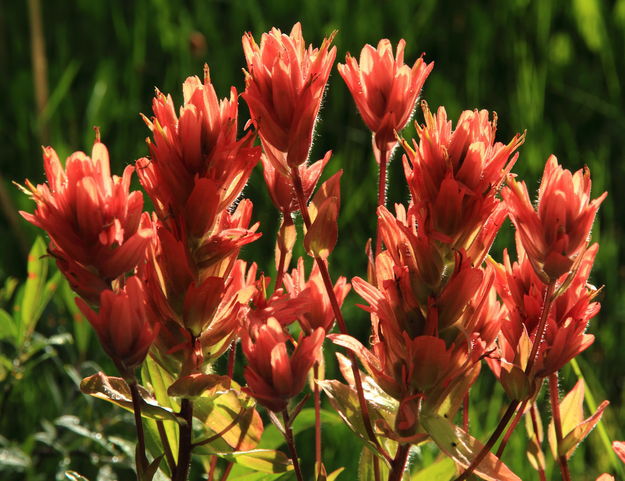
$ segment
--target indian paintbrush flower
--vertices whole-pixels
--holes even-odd
[[[265,152],[276,170],[288,175],[290,170],[306,162],[312,142],[313,131],[326,85],[336,54],[336,47],[329,48],[335,34],[324,40],[319,50],[310,46],[306,48],[300,24],[296,23],[288,36],[275,28],[261,36],[260,47],[250,33],[244,34],[242,42],[247,63],[246,82],[246,90],[242,95],[249,107],[252,120],[258,131]]]
[[[395,58],[393,58],[392,43],[387,39],[381,39],[378,44],[377,49],[367,44],[362,50],[358,61],[348,53],[345,64],[339,64],[338,69],[355,101],[358,109],[366,125],[374,133],[374,142],[379,150],[396,143],[396,134],[406,126],[413,112],[420,92],[433,67],[433,63],[427,64],[420,57],[411,68],[404,64],[405,39],[399,40]]]
[[[591,182],[589,170],[585,168],[573,173],[558,164],[556,157],[552,155],[547,161],[540,186],[536,210],[532,205],[525,182],[518,183],[511,177],[502,192],[504,199],[528,257],[537,273],[544,283],[554,282],[562,275],[569,272],[581,257],[588,244],[590,232],[597,210],[608,193],[605,193],[591,201]]]
[[[58,267],[65,275],[76,292],[91,303],[97,304],[102,291],[111,287],[111,283],[119,277],[133,270],[144,258],[145,250],[150,243],[153,231],[147,214],[142,215],[143,197],[139,191],[129,192],[131,176],[134,170],[132,166],[127,166],[122,177],[111,176],[108,151],[97,134],[91,157],[81,152],[75,152],[67,160],[64,169],[54,149],[46,146],[43,151],[44,166],[48,183],[36,186],[27,181],[26,192],[37,204],[34,214],[20,212],[24,218],[47,232],[51,240],[49,252],[56,259]]]
[[[289,337],[275,318],[269,318],[265,324],[244,326],[241,333],[242,348],[247,361],[244,374],[248,386],[243,389],[260,403],[274,412],[279,412],[285,409],[289,400],[301,392],[306,382],[308,372],[315,362],[319,360],[321,355],[321,346],[326,335],[322,328],[318,328],[309,335],[301,335],[290,355],[288,350]]]
[[[101,293],[98,312],[94,311],[83,299],[76,299],[77,305],[96,331],[104,349],[116,364],[124,376],[132,376],[132,371],[142,363],[159,330],[159,324],[153,324],[152,315],[146,301],[144,286],[137,276],[128,278],[123,289],[116,292],[107,289]]]

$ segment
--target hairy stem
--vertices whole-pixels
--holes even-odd
[[[388,453],[380,444],[375,435],[371,421],[368,407],[365,397],[356,357],[352,351],[348,350],[348,353],[351,363],[354,380],[365,429],[370,440],[387,460],[392,461],[392,459]],[[317,255],[314,259],[318,267],[340,331],[343,334],[348,334],[345,322],[337,299],[334,290],[331,278],[326,263]],[[291,169],[292,178],[303,220],[307,229],[311,228],[311,222],[304,194],[302,183],[297,169]]]
[[[558,374],[557,371],[549,376],[550,399],[557,443],[557,449],[558,453],[562,443],[563,437],[559,403],[558,380]],[[571,477],[568,466],[566,455],[558,455],[557,459],[559,464],[563,481],[571,481]]]
[[[553,295],[555,288],[555,282],[551,282],[547,287],[544,295],[542,309],[536,334],[525,371],[525,373],[530,375],[535,362],[538,356],[538,351],[543,341],[546,329],[546,326],[553,299]]]
[[[519,404],[519,400],[512,400],[495,430],[482,449],[467,468],[455,481],[462,481],[468,478],[469,475],[472,474],[475,469],[490,451],[505,429],[508,423],[515,412]]]
[[[381,150],[374,147],[374,152],[379,166],[378,189],[377,207],[385,206],[386,202],[387,178],[388,154],[389,152],[385,145]],[[377,216],[377,208],[376,211],[376,247],[375,251],[376,257],[381,251],[381,246],[382,242],[381,240],[379,219]]]
[[[291,458],[293,462],[294,470],[298,481],[302,481],[304,480],[299,462],[298,456],[289,418],[288,410],[285,408],[282,412],[283,419],[284,421],[285,437],[289,450]]]

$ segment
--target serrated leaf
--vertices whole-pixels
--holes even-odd
[[[132,399],[129,386],[122,378],[117,377],[107,376],[103,372],[99,372],[86,378],[81,382],[80,389],[84,393],[92,396],[115,404],[133,413],[133,408]],[[177,421],[178,419],[174,412],[169,408],[159,405],[155,398],[142,386],[138,386],[140,395],[142,399],[141,408],[141,413],[143,417],[160,420],[172,420]]]
[[[434,480],[439,481],[448,481],[452,479],[456,476],[456,465],[452,459],[448,457],[445,457],[438,460],[427,467],[411,475],[410,481],[430,481]]]
[[[483,444],[444,417],[433,414],[423,414],[420,419],[421,424],[441,450],[463,468],[467,468],[483,448]],[[473,472],[486,481],[522,481],[502,461],[493,454],[489,452]]]

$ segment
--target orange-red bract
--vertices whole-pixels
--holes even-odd
[[[243,389],[260,403],[274,412],[280,412],[287,407],[288,400],[301,392],[306,382],[308,372],[314,363],[320,359],[321,347],[326,334],[322,328],[317,329],[309,335],[300,337],[293,352],[289,355],[287,344],[289,339],[279,322],[274,318],[269,318],[265,324],[259,325],[251,325],[242,328],[242,348],[247,361],[244,374],[248,386]]]
[[[132,370],[141,364],[158,332],[159,324],[152,324],[152,316],[147,304],[143,285],[137,276],[132,276],[127,281],[125,287],[117,292],[106,290],[100,294],[100,307],[98,313],[91,309],[86,302],[81,299],[76,299],[77,305],[96,331],[104,349],[115,362],[123,375],[132,375]]]
[[[573,173],[559,165],[556,157],[552,155],[547,161],[542,178],[539,190],[537,207],[534,209],[524,182],[518,183],[512,178],[502,192],[503,196],[524,248],[536,272],[545,283],[554,282],[562,275],[569,272],[581,257],[588,243],[590,232],[597,210],[608,193],[604,193],[596,199],[591,200],[591,182],[589,169],[585,168]]]
[[[142,216],[143,200],[142,194],[137,191],[129,192],[131,176],[134,168],[127,166],[122,177],[111,176],[108,151],[97,135],[90,158],[82,152],[75,152],[67,160],[64,170],[56,153],[51,147],[44,148],[44,166],[48,183],[36,186],[27,181],[28,193],[37,205],[34,214],[21,212],[24,218],[47,232],[51,240],[49,251],[56,259],[59,269],[65,274],[74,290],[91,303],[97,304],[103,290],[110,288],[112,281],[135,268],[142,259],[152,236],[152,229],[148,216]]]
[[[403,129],[413,113],[417,99],[425,81],[433,68],[433,63],[427,64],[420,58],[410,67],[404,64],[405,39],[399,40],[395,58],[393,58],[392,43],[387,39],[381,39],[378,44],[377,49],[367,44],[362,50],[358,61],[348,53],[346,57],[346,63],[337,65],[339,72],[346,83],[356,103],[358,109],[366,125],[374,134],[376,146],[381,149],[396,142],[395,133]]]
[[[306,47],[302,34],[301,25],[297,22],[288,36],[275,28],[261,36],[260,47],[249,32],[242,39],[247,64],[246,89],[242,96],[248,104],[253,122],[258,130],[265,152],[275,168],[285,174],[292,168],[299,166],[307,160],[312,141],[312,135],[326,85],[336,54],[336,47],[330,47],[334,33],[329,39],[325,39],[320,48]]]

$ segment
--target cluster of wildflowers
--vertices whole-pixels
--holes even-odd
[[[219,101],[206,67],[203,80],[192,76],[183,83],[183,105],[177,110],[171,97],[156,91],[152,118],[143,117],[150,131],[149,156],[126,168],[122,178],[110,175],[108,153],[97,134],[91,158],[80,152],[69,157],[64,169],[52,148],[43,149],[47,184],[25,188],[36,204],[35,212],[23,216],[49,233],[49,252],[78,295],[77,303],[130,387],[138,434],[137,469],[139,480],[151,480],[165,456],[173,480],[187,480],[193,450],[209,445],[208,479],[227,479],[235,452],[244,452],[253,459],[263,426],[252,399],[266,408],[286,440],[292,464],[282,465],[303,479],[291,426],[307,397],[293,407],[291,401],[302,393],[311,370],[316,418],[315,475],[326,480],[322,456],[320,419],[321,389],[353,430],[378,454],[371,470],[376,481],[387,471],[389,481],[402,480],[411,446],[431,441],[456,462],[459,481],[471,475],[506,481],[520,479],[500,461],[506,441],[524,413],[534,414],[543,381],[549,378],[555,438],[551,446],[565,480],[571,480],[566,460],[602,415],[605,403],[586,421],[574,399],[584,398],[582,384],[560,401],[557,372],[595,340],[585,329],[599,310],[595,290],[588,282],[598,245],[589,245],[590,228],[605,194],[592,201],[588,169],[573,174],[559,166],[554,156],[547,161],[535,210],[526,187],[510,173],[525,135],[517,135],[505,144],[496,139],[496,116],[484,110],[464,111],[454,126],[442,106],[433,114],[422,101],[424,123],[416,123],[416,138],[411,141],[399,137],[414,111],[422,88],[434,65],[419,58],[411,68],[404,64],[405,41],[399,41],[395,56],[389,39],[365,46],[358,61],[349,55],[339,69],[373,138],[373,153],[380,167],[375,251],[369,247],[367,276],[351,280],[371,319],[370,347],[349,335],[341,307],[352,286],[344,276],[333,282],[328,268],[338,237],[341,170],[319,185],[332,152],[313,163],[309,160],[314,128],[336,53],[332,34],[318,49],[305,44],[299,23],[288,35],[274,28],[257,43],[250,33],[242,37],[246,63],[244,99],[252,116],[244,134],[238,138],[238,92],[232,87],[229,97]],[[252,202],[241,195],[254,167],[260,163],[272,203],[282,217],[275,248],[275,281],[238,257],[241,248],[259,238],[259,224],[252,224]],[[470,392],[485,360],[511,401],[494,434],[483,446],[469,434]],[[161,447],[148,463],[141,419],[141,392],[134,372],[144,364],[144,384],[156,374],[167,384],[163,392],[152,386],[163,419],[176,424],[177,440],[160,426]],[[398,143],[404,148],[403,165],[410,198],[406,205],[385,206],[386,166]],[[516,263],[505,251],[502,265],[487,255],[506,216],[516,225]],[[322,347],[327,337],[350,356],[338,355],[346,383],[324,378]],[[300,213],[303,223],[302,243],[313,265],[292,257],[298,234],[293,215]],[[134,171],[155,208],[153,213],[144,213],[142,193],[128,191]],[[234,379],[238,340],[244,357],[243,388]],[[489,451],[514,416],[497,456]],[[224,373],[215,361],[227,352],[229,357]],[[559,411],[579,410],[563,422]],[[534,453],[543,449],[534,434]],[[454,424],[462,406],[462,424]],[[282,458],[275,452],[274,469]],[[340,333],[330,333],[336,321]],[[544,478],[544,465],[535,467]],[[196,436],[200,423],[204,438]]]

